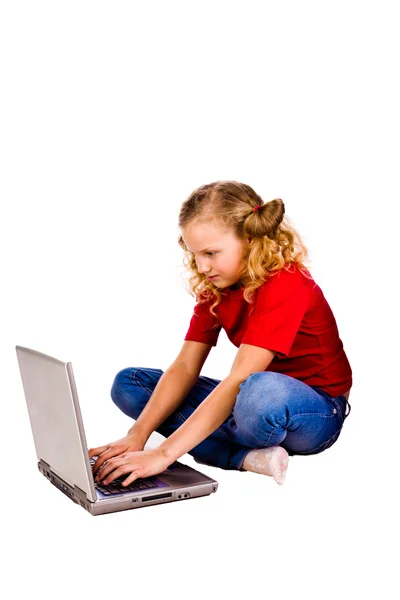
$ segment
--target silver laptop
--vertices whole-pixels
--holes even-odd
[[[196,470],[176,461],[160,474],[146,478],[137,478],[131,485],[122,488],[121,483],[126,476],[120,477],[107,486],[94,481],[92,469],[95,459],[90,460],[71,362],[67,363],[32,349],[20,346],[15,346],[37,454],[39,471],[54,485],[68,497],[94,515],[102,514],[157,504],[206,496],[217,490],[218,482]]]

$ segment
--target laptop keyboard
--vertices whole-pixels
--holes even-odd
[[[153,482],[149,479],[137,479],[127,486],[122,486],[122,482],[129,476],[125,475],[117,478],[113,481],[107,485],[95,481],[95,488],[99,490],[102,494],[106,496],[115,495],[128,492],[141,490],[145,489],[158,488],[157,484]],[[97,457],[93,457],[89,460],[92,467],[97,459]]]

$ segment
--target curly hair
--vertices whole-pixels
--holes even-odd
[[[201,186],[194,190],[183,203],[179,215],[178,225],[181,230],[190,224],[214,223],[232,231],[239,241],[247,241],[243,258],[246,266],[240,277],[244,288],[243,297],[249,303],[253,303],[255,291],[264,284],[267,277],[274,276],[283,269],[290,271],[293,264],[297,263],[298,267],[307,278],[313,279],[304,263],[308,260],[308,251],[299,234],[285,214],[284,202],[279,198],[264,203],[261,197],[248,185],[234,181],[216,181]],[[217,316],[213,309],[221,302],[224,292],[218,288],[203,274],[199,273],[194,256],[188,249],[181,234],[177,241],[184,251],[183,264],[192,275],[189,279],[189,292],[200,303],[215,299],[210,308],[212,315]],[[258,210],[254,211],[255,206],[261,206]]]

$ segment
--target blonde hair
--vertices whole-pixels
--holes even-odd
[[[313,279],[304,263],[308,258],[308,251],[299,234],[285,215],[285,203],[279,198],[264,203],[261,197],[248,185],[234,181],[216,181],[201,186],[194,190],[183,203],[179,215],[179,226],[181,230],[189,225],[214,222],[223,227],[232,231],[239,241],[247,241],[243,258],[246,266],[240,278],[243,283],[244,290],[243,295],[248,304],[254,302],[254,292],[263,285],[267,277],[273,276],[283,269],[290,271],[294,262],[307,278]],[[183,265],[193,274],[188,281],[190,294],[196,297],[196,301],[202,303],[215,298],[215,302],[210,306],[210,312],[215,316],[214,307],[220,303],[225,293],[218,288],[203,274],[199,273],[194,256],[187,248],[181,234],[177,241],[184,251]],[[254,209],[257,205],[261,207],[255,212]]]

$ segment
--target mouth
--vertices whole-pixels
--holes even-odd
[[[208,276],[208,279],[213,280],[219,276],[211,276],[213,277]]]

